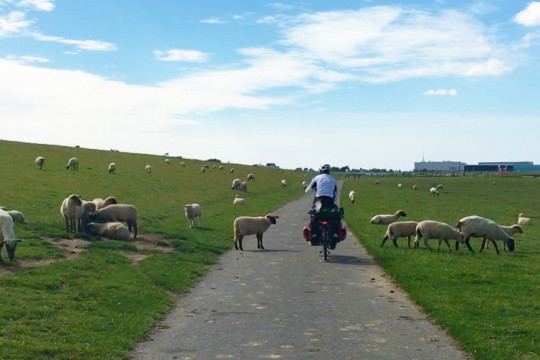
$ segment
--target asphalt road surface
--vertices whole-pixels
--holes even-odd
[[[178,301],[177,308],[164,319],[150,336],[131,355],[131,359],[169,359],[190,360],[229,359],[426,359],[452,360],[469,359],[442,330],[435,326],[379,268],[351,233],[332,252],[328,262],[323,262],[318,247],[310,247],[302,236],[302,229],[308,220],[307,211],[311,206],[312,194],[290,203],[275,211],[281,217],[264,234],[264,250],[257,250],[255,235],[244,238],[244,251],[229,251],[221,259],[192,291]],[[249,213],[246,206],[246,215],[262,215]]]

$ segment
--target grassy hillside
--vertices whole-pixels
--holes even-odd
[[[16,236],[25,240],[17,247],[16,260],[10,263],[4,251],[5,265],[1,266],[0,287],[3,297],[0,313],[0,359],[121,359],[151,329],[156,320],[168,311],[173,303],[170,292],[179,293],[186,291],[222,253],[232,248],[232,221],[238,215],[262,215],[301,195],[304,175],[293,171],[174,158],[168,166],[163,157],[147,155],[0,141],[0,205],[23,212],[28,223],[15,225]],[[65,234],[65,225],[59,211],[62,200],[72,193],[80,194],[85,199],[115,195],[120,202],[136,205],[139,213],[139,236],[173,251],[139,250],[130,242],[91,239],[91,245],[78,260],[57,262],[44,266],[27,268],[23,265],[42,259],[62,259],[69,255],[63,247],[54,246],[56,240],[74,236]],[[248,184],[245,207],[235,207],[231,204],[235,194],[230,188],[233,178],[245,179],[248,173],[255,173],[256,179]],[[196,202],[201,205],[203,214],[202,227],[190,229],[183,213],[183,204]],[[80,162],[78,171],[66,170],[67,160],[75,155]],[[147,255],[144,260],[133,264],[128,257],[129,253]],[[43,170],[38,170],[34,163],[36,156],[44,156],[46,160]],[[107,173],[109,162],[116,162],[117,170],[112,174]],[[204,174],[199,170],[204,163],[210,165],[210,170]],[[146,163],[153,167],[151,175],[144,172]],[[212,169],[213,165],[224,165],[224,170]],[[280,183],[285,178],[290,186],[282,187]],[[181,160],[187,164],[185,168],[180,166]]]
[[[381,184],[376,186],[372,177],[346,181],[342,195],[347,223],[359,237],[361,242],[376,259],[411,296],[420,305],[477,359],[538,359],[540,352],[540,327],[538,317],[540,310],[540,178],[517,177],[465,177],[425,178],[387,177],[379,179]],[[452,240],[452,252],[443,244],[440,251],[430,251],[420,243],[420,248],[415,250],[407,248],[407,239],[398,239],[399,249],[388,240],[381,249],[380,244],[387,226],[370,224],[371,217],[377,214],[390,214],[399,209],[405,210],[407,216],[399,220],[438,220],[454,226],[461,217],[475,214],[489,218],[504,226],[516,223],[517,215],[521,212],[532,218],[534,224],[524,227],[524,234],[515,234],[516,248],[514,254],[502,250],[502,242],[498,244],[502,255],[497,255],[492,246],[479,253],[481,239],[470,240],[475,253],[470,253],[463,245],[456,254]],[[441,183],[445,187],[438,198],[430,195],[428,188]],[[351,204],[346,196],[350,190],[356,190],[356,204]],[[437,249],[437,240],[430,240],[431,247]],[[412,191],[413,184],[418,184],[419,191]],[[398,190],[397,183],[403,183],[403,188]]]

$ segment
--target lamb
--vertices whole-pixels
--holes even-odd
[[[255,175],[252,173],[247,174],[247,177],[246,177],[248,181],[250,180],[255,181]]]
[[[266,216],[254,217],[245,216],[237,217],[234,221],[233,225],[234,235],[234,247],[237,251],[239,249],[243,251],[242,243],[244,236],[256,234],[257,240],[257,249],[264,249],[263,244],[263,234],[272,224],[276,224],[277,215],[267,214]]]
[[[232,181],[232,185],[231,189],[234,190],[239,190],[239,188],[241,184],[241,180],[238,178],[237,178]]]
[[[523,229],[520,225],[514,224],[515,225],[507,226],[499,225],[502,230],[509,235],[513,237],[513,234],[518,233],[523,233]],[[488,247],[489,243],[486,238],[483,238],[481,249],[480,251],[482,251],[484,247]],[[506,244],[507,243],[503,242],[503,249],[506,249]]]
[[[281,181],[281,185],[284,187],[288,186],[287,185],[287,181],[284,179],[282,180]]]
[[[82,200],[81,195],[73,194],[68,197],[64,199],[61,205],[60,211],[65,220],[66,226],[66,232],[68,233],[70,232],[77,233],[76,222],[78,220],[77,216],[79,211],[78,207],[82,206]]]
[[[148,174],[150,174],[152,172],[152,168],[151,165],[147,164],[144,169],[144,171]]]
[[[387,225],[397,221],[400,216],[406,217],[406,213],[402,210],[398,210],[392,215],[388,214],[384,214],[376,215],[371,219],[370,223],[374,224]]]
[[[189,222],[189,228],[192,228],[194,223],[195,218],[198,218],[198,225],[200,228],[200,223],[202,218],[202,214],[200,205],[196,203],[192,204],[185,204],[184,209],[185,215]]]
[[[481,237],[485,239],[485,241],[490,240],[493,244],[497,253],[499,253],[495,240],[502,240],[508,247],[511,252],[514,251],[514,240],[512,236],[508,234],[495,222],[489,219],[474,215],[462,218],[458,221],[457,226],[460,231],[463,235],[465,243],[470,251],[473,252],[469,242],[471,237]],[[456,251],[460,245],[456,242]]]
[[[238,189],[238,190],[243,192],[247,192],[247,181],[246,183],[245,181],[241,183]]]
[[[14,222],[19,223],[25,223],[26,221],[24,214],[22,212],[15,210],[10,210],[6,212],[12,217],[12,218]]]
[[[67,164],[66,169],[77,170],[78,170],[78,165],[79,163],[78,158],[74,157],[73,157],[69,159]]]
[[[349,198],[352,204],[356,203],[355,202],[355,195],[356,195],[355,191],[350,191],[349,194]]]
[[[119,222],[115,222],[99,223],[91,222],[87,224],[87,231],[94,235],[101,236],[113,239],[128,240],[130,233],[127,227],[123,223]]]
[[[46,159],[44,157],[40,156],[38,156],[35,160],[35,164],[37,165],[38,169],[42,170],[42,168]]]
[[[113,173],[114,171],[115,173],[116,168],[116,164],[113,162],[109,164],[108,169],[109,174]]]
[[[434,196],[439,196],[439,192],[437,188],[435,187],[431,187],[429,191],[431,195],[432,194]]]
[[[89,215],[89,220],[95,222],[123,222],[127,223],[128,228],[129,232],[134,231],[134,239],[137,235],[137,209],[135,206],[126,204],[113,204],[100,209],[95,211],[94,213]]]
[[[385,236],[382,241],[380,246],[382,247],[386,241],[391,238],[393,242],[395,247],[398,247],[397,242],[398,237],[408,237],[408,247],[410,247],[411,237],[416,235],[416,227],[418,223],[414,221],[404,221],[402,222],[395,222],[388,225],[387,230]]]
[[[518,224],[521,225],[529,225],[531,222],[531,218],[523,216],[525,215],[521,213],[518,216]]]
[[[14,223],[12,217],[4,210],[0,210],[0,264],[4,263],[1,256],[1,248],[5,245],[9,260],[13,260],[15,255],[15,251],[18,243],[22,241],[22,240],[16,238],[14,232]]]
[[[110,196],[104,199],[100,198],[96,198],[91,201],[95,204],[95,210],[98,210],[103,208],[109,205],[114,204],[118,204],[116,197],[112,196]]]
[[[238,196],[240,195],[236,195],[233,201],[233,205],[245,205],[246,203],[244,198],[240,197]]]
[[[418,248],[419,244],[420,238],[424,237],[424,243],[427,248],[432,249],[427,242],[428,239],[439,239],[438,249],[436,250],[440,250],[440,246],[443,240],[451,251],[451,249],[448,240],[453,240],[452,239],[456,241],[456,248],[458,243],[463,241],[463,236],[461,232],[453,228],[449,225],[445,223],[436,221],[428,220],[423,221],[419,222],[416,228],[416,234],[414,244],[414,248]]]
[[[89,215],[97,210],[96,205],[93,201],[88,201],[82,200],[82,205],[77,208],[77,212],[76,216],[79,228],[79,230],[84,232],[86,231],[87,221]]]

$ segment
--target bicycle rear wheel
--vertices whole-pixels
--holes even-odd
[[[329,237],[328,233],[327,228],[323,226],[323,227],[321,230],[321,240],[323,248],[323,257],[324,261],[327,261],[328,260],[329,246]]]

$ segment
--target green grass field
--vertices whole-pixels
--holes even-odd
[[[15,224],[15,235],[25,241],[18,246],[14,262],[9,261],[4,250],[5,265],[0,266],[0,289],[3,295],[0,310],[0,359],[123,359],[133,348],[174,305],[172,293],[180,294],[188,290],[220,255],[232,247],[232,221],[239,215],[263,215],[302,195],[304,175],[297,172],[224,163],[225,170],[212,169],[217,163],[175,158],[171,158],[171,165],[165,164],[165,157],[0,141],[0,205],[23,212],[27,220],[25,224]],[[139,236],[151,238],[175,251],[165,253],[155,249],[139,250],[130,242],[92,239],[90,247],[76,260],[55,262],[46,266],[24,268],[22,264],[49,258],[60,260],[68,255],[65,249],[53,245],[45,239],[74,238],[65,234],[65,225],[60,213],[61,200],[73,193],[80,194],[85,199],[115,195],[121,203],[133,204],[138,208]],[[245,208],[231,205],[235,194],[230,188],[233,178],[245,179],[248,173],[255,173],[256,179],[248,184]],[[190,229],[183,212],[183,204],[196,202],[201,205],[203,214],[202,227]],[[67,160],[73,156],[79,157],[79,171],[66,171]],[[43,170],[38,170],[33,161],[39,155],[47,158]],[[126,254],[139,254],[149,256],[138,263],[132,263]],[[110,162],[116,162],[117,172],[110,175],[107,170]],[[210,164],[207,174],[200,171],[202,164]],[[151,175],[144,172],[146,163],[153,167]],[[288,187],[281,187],[281,179],[287,179]],[[187,164],[185,168],[180,166],[181,160]],[[235,170],[232,175],[229,170],[232,166]]]
[[[540,179],[531,177],[443,177],[439,178],[401,177],[380,177],[380,185],[374,185],[375,179],[367,177],[346,181],[341,200],[345,208],[346,222],[367,249],[404,290],[440,325],[445,328],[462,345],[464,349],[478,359],[538,359],[540,355],[540,206]],[[440,251],[429,251],[420,241],[420,249],[407,248],[407,238],[400,238],[396,249],[390,240],[380,247],[387,226],[370,224],[371,217],[377,214],[392,214],[400,208],[408,214],[399,220],[435,220],[445,222],[455,227],[458,220],[462,217],[475,214],[489,218],[504,226],[516,223],[518,214],[523,213],[532,218],[533,224],[524,227],[524,234],[515,234],[516,248],[514,252],[502,251],[502,243],[498,242],[501,255],[496,254],[493,246],[479,253],[481,240],[473,238],[471,244],[475,252],[471,253],[462,245],[456,254],[452,240],[452,252],[443,244]],[[427,189],[439,183],[445,187],[438,198],[430,195]],[[356,202],[351,204],[347,196],[350,190],[356,190]],[[431,248],[437,249],[437,240],[430,240]],[[412,191],[413,184],[418,184],[419,191]],[[403,183],[403,188],[398,190],[397,183]]]

